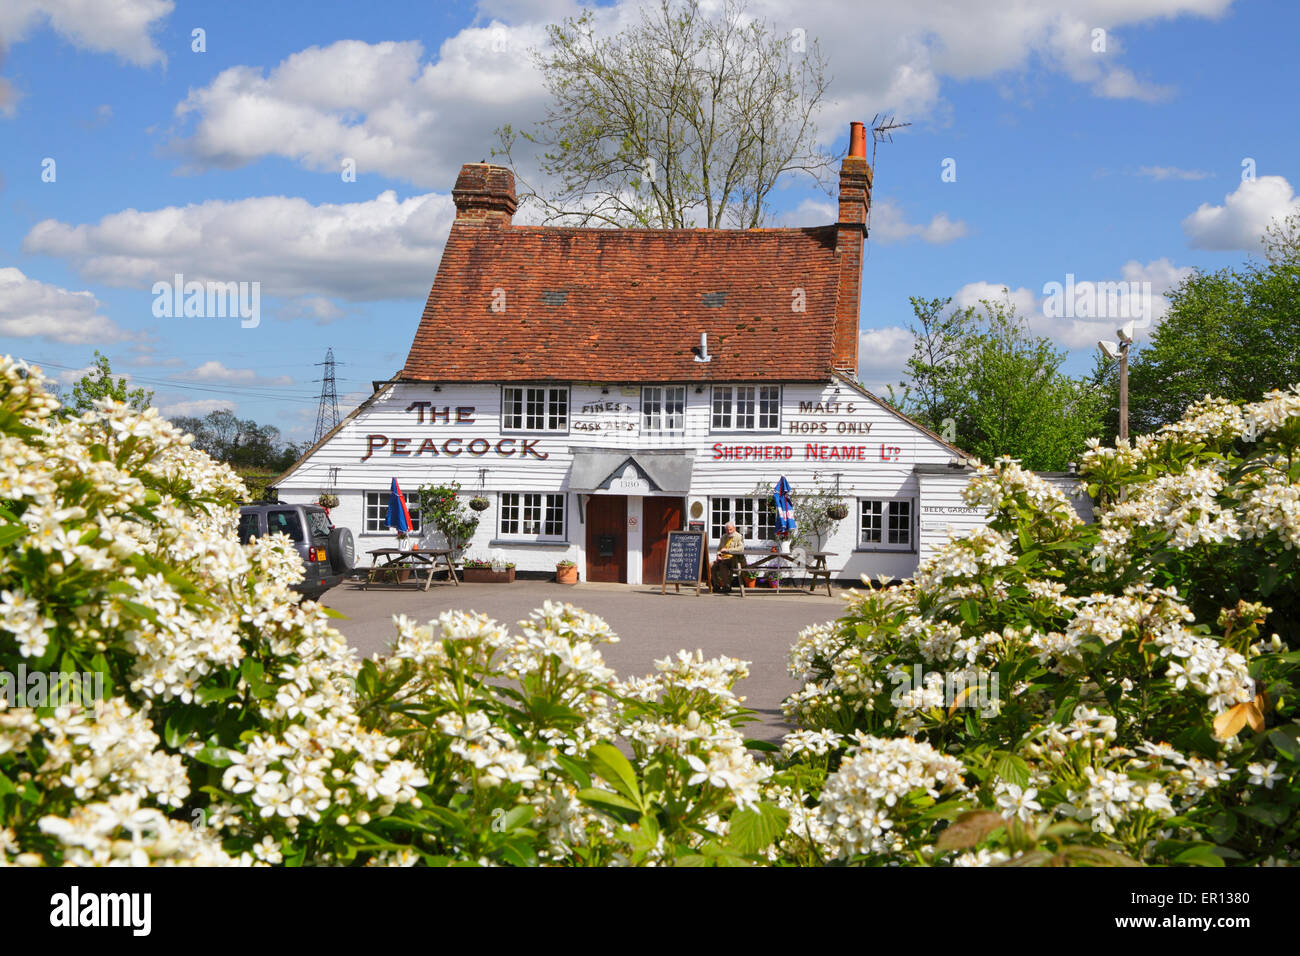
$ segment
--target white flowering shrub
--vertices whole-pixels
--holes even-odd
[[[1300,860],[1300,730],[1295,703],[1300,601],[1300,393],[1300,386],[1245,407],[1207,398],[1173,426],[1110,449],[1093,444],[1082,471],[1097,505],[1098,523],[1085,526],[1054,488],[1006,459],[979,469],[965,496],[992,516],[988,528],[949,542],[904,585],[855,592],[843,619],[803,631],[790,654],[790,669],[804,687],[785,701],[785,713],[801,730],[787,738],[785,757],[802,790],[782,850],[862,863],[1018,864],[1279,864]]]
[[[730,863],[767,859],[788,818],[768,777],[736,728],[748,716],[731,687],[747,673],[742,661],[685,656],[661,661],[654,677],[622,683],[603,662],[598,646],[614,638],[605,623],[569,606],[547,604],[514,633],[479,615],[449,612],[425,627],[400,619],[392,654],[362,663],[329,623],[328,611],[291,593],[303,570],[290,541],[279,535],[238,543],[236,475],[188,446],[188,440],[151,410],[141,415],[110,401],[71,421],[59,418],[38,374],[4,358],[0,367],[0,671],[13,675],[59,672],[99,675],[104,695],[54,698],[12,678],[0,694],[0,862],[14,864],[531,864]]]
[[[303,569],[289,539],[276,535],[241,546],[236,535],[238,479],[157,416],[107,402],[74,419],[59,418],[38,374],[0,359],[0,681],[0,864],[229,865],[552,865],[1289,863],[1296,858],[1298,725],[1292,684],[1297,666],[1300,392],[1280,393],[1245,409],[1207,400],[1176,426],[1116,449],[1093,448],[1084,467],[1099,503],[1099,523],[1085,527],[1055,490],[1006,461],[980,471],[968,496],[993,514],[989,528],[950,543],[906,585],[856,592],[843,619],[800,634],[789,662],[805,686],[784,704],[796,729],[779,748],[746,740],[739,729],[751,716],[733,690],[748,671],[744,661],[679,653],[644,678],[620,680],[604,662],[600,646],[616,639],[604,622],[571,606],[548,603],[513,630],[475,613],[448,612],[426,625],[399,617],[391,653],[362,662],[329,623],[330,612],[291,592]],[[90,675],[63,690],[17,677],[56,673]]]

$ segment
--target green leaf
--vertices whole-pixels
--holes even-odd
[[[737,852],[748,855],[759,853],[768,847],[786,831],[789,818],[788,812],[770,803],[764,802],[733,814],[730,819],[728,842]]]
[[[239,693],[235,688],[215,687],[200,687],[195,695],[195,699],[201,704],[223,701],[235,696]]]
[[[998,776],[1009,783],[1015,784],[1023,788],[1028,786],[1030,779],[1030,770],[1026,760],[1014,754],[1004,752],[999,754],[995,763],[994,769]]]
[[[971,626],[975,626],[978,622],[978,606],[974,600],[969,598],[962,601],[960,607],[960,612],[961,616],[966,623]]]
[[[614,746],[607,744],[598,744],[590,748],[589,754],[592,760],[593,771],[603,779],[619,793],[635,804],[636,808],[644,811],[644,806],[637,782],[635,770],[625,756]]]
[[[26,530],[24,525],[18,524],[10,524],[0,527],[0,547],[6,547],[10,545],[15,541],[22,537]]]
[[[1193,866],[1216,867],[1226,866],[1223,858],[1214,852],[1214,846],[1208,844],[1198,844],[1182,851],[1173,858],[1173,863]]]
[[[1275,728],[1268,733],[1267,738],[1279,754],[1294,762],[1300,761],[1300,725],[1292,724]]]
[[[635,803],[620,795],[609,791],[592,788],[587,788],[578,791],[577,796],[583,802],[588,804],[628,810],[640,814],[642,809],[639,804]]]

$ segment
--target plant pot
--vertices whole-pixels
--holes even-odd
[[[848,515],[849,510],[847,506],[843,505],[831,505],[826,510],[826,515],[834,520],[844,520]]]
[[[744,586],[748,588],[752,588],[756,587],[757,582],[755,578],[751,577],[746,577],[744,581]]]
[[[464,568],[461,572],[461,579],[467,583],[514,583],[516,569],[510,568],[503,571],[495,571],[490,568]]]
[[[568,566],[557,566],[556,571],[556,583],[569,585],[576,584],[578,580],[578,573],[576,564]]]
[[[469,507],[476,512],[481,512],[487,510],[490,506],[488,499],[476,497],[469,501]]]

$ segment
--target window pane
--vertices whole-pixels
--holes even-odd
[[[642,402],[643,412],[643,428],[648,431],[660,431],[662,427],[662,389],[648,387],[643,390]]]
[[[755,427],[755,389],[751,387],[740,387],[736,389],[735,408],[735,429],[740,430],[749,430]]]
[[[551,494],[546,496],[546,510],[543,535],[553,537],[564,537],[564,510],[565,496],[561,494]]]
[[[268,534],[284,533],[297,543],[305,540],[303,530],[296,511],[273,511],[267,513]]]
[[[713,403],[712,428],[717,429],[730,429],[732,425],[732,389],[728,387],[714,387],[713,392]]]
[[[865,544],[880,543],[882,539],[881,517],[882,513],[882,501],[862,501],[861,506],[861,541]]]
[[[725,525],[730,519],[729,500],[724,498],[712,498],[710,504],[711,517],[710,524],[711,539],[719,542],[725,534]]]
[[[519,494],[503,493],[500,496],[500,532],[502,536],[519,534]]]
[[[241,543],[247,544],[253,538],[258,536],[259,532],[259,517],[257,513],[240,514],[238,533]]]
[[[889,505],[889,514],[888,539],[890,544],[905,545],[910,544],[911,511],[909,501],[891,501]]]
[[[523,398],[522,390],[517,388],[505,388],[503,392],[503,410],[502,414],[503,428],[510,429],[522,429]]]
[[[760,390],[759,409],[759,419],[758,428],[763,429],[780,429],[780,388],[776,386],[762,386]]]
[[[567,392],[563,389],[551,389],[549,393],[547,426],[548,430],[561,431],[567,430]]]
[[[685,386],[665,389],[664,416],[664,429],[671,431],[684,431],[685,393]]]

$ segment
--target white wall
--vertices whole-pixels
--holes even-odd
[[[640,387],[575,385],[570,388],[569,434],[531,433],[520,439],[500,431],[501,389],[497,386],[443,386],[404,384],[390,386],[279,486],[282,500],[311,502],[332,484],[342,503],[331,512],[335,523],[353,529],[360,552],[393,544],[392,531],[365,533],[362,510],[364,491],[387,491],[394,476],[408,495],[424,484],[458,481],[467,494],[482,490],[493,501],[466,552],[515,562],[520,570],[550,571],[561,557],[573,558],[585,573],[585,528],[580,521],[577,495],[567,489],[573,448],[690,449],[695,452],[689,501],[703,500],[707,522],[709,496],[746,496],[760,483],[773,483],[784,474],[796,493],[817,481],[832,483],[836,472],[851,512],[822,547],[837,554],[829,563],[839,577],[907,576],[916,565],[916,552],[855,552],[859,498],[921,497],[914,464],[947,462],[953,455],[945,445],[845,384],[784,385],[780,433],[719,434],[711,432],[710,388],[687,387],[686,432],[673,436],[641,434]],[[499,515],[496,492],[567,491],[568,544],[513,544],[493,547]],[[639,580],[641,498],[630,496],[628,515],[638,519],[628,536],[630,580]],[[427,402],[450,413],[421,423],[412,402]],[[474,455],[467,450],[471,439],[486,439],[486,454]],[[368,454],[368,434],[388,437]],[[537,455],[517,453],[524,438]],[[739,447],[744,458],[726,458],[727,449]],[[830,458],[833,449],[854,457]]]

